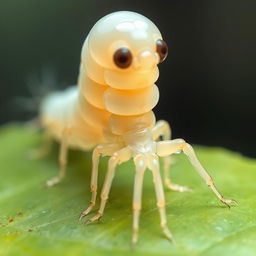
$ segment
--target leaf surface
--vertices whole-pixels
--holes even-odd
[[[104,255],[176,255],[201,255],[206,256],[215,255],[256,255],[256,185],[256,161],[220,148],[195,147],[198,157],[213,177],[218,188],[226,197],[236,199],[239,204],[229,209],[222,205],[197,174],[184,155],[174,156],[175,162],[171,168],[171,176],[174,182],[191,187],[193,192],[178,193],[166,190],[167,211],[168,225],[174,235],[176,242],[171,244],[163,235],[159,223],[159,216],[156,204],[151,172],[147,171],[145,177],[143,196],[143,207],[141,215],[139,241],[134,249],[130,247],[132,215],[132,197],[134,173],[134,167],[131,161],[123,164],[118,167],[104,215],[100,221],[89,225],[85,225],[86,217],[82,221],[78,220],[81,212],[87,207],[90,200],[90,192],[89,188],[91,161],[91,152],[86,153],[75,151],[70,152],[69,161],[66,179],[60,184],[51,188],[46,188],[43,183],[58,172],[58,150],[56,144],[49,156],[39,159],[32,159],[28,157],[30,150],[41,145],[43,141],[42,135],[19,125],[9,125],[0,129],[0,255],[31,255],[44,256],[89,255],[93,256]],[[100,165],[100,177],[99,188],[101,186],[107,164],[107,159],[103,158]],[[97,208],[90,216],[96,213]]]

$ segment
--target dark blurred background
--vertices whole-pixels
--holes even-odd
[[[81,46],[89,30],[99,18],[111,12],[119,10],[129,10],[136,11],[148,17],[158,26],[169,46],[170,53],[167,59],[160,67],[160,77],[157,83],[160,89],[160,101],[155,110],[158,119],[165,119],[169,121],[172,127],[174,137],[181,137],[192,143],[215,146],[222,146],[252,157],[256,157],[256,133],[256,117],[255,113],[256,103],[256,0],[205,0],[201,1],[181,0],[134,1],[108,0],[104,1],[94,0],[0,0],[0,124],[16,120],[27,120],[33,117],[32,113],[25,113],[16,101],[17,97],[30,97],[32,93],[28,89],[28,78],[32,75],[42,76],[42,70],[49,69],[55,72],[60,88],[76,83],[79,65]],[[34,90],[39,90],[35,82]]]

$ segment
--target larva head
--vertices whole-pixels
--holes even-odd
[[[109,86],[120,89],[136,89],[145,87],[153,84],[157,79],[159,74],[157,64],[163,61],[167,55],[167,45],[162,39],[162,37],[157,27],[147,18],[137,13],[126,11],[120,11],[108,15],[99,20],[92,29],[88,37],[88,48],[90,55],[95,62],[104,69],[104,80]]]

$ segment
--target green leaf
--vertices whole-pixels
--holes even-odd
[[[159,216],[156,205],[151,173],[146,171],[143,195],[143,208],[141,216],[139,239],[137,246],[132,250],[130,245],[132,216],[132,199],[134,168],[132,162],[125,163],[118,167],[117,172],[103,218],[98,222],[85,226],[86,217],[82,222],[78,220],[80,214],[88,205],[90,198],[89,186],[91,162],[91,153],[74,151],[70,153],[67,178],[60,184],[51,188],[46,188],[43,183],[58,172],[57,154],[58,156],[57,144],[49,155],[40,159],[29,159],[28,154],[31,149],[38,147],[43,143],[42,135],[17,125],[11,125],[1,128],[0,135],[0,161],[1,165],[0,180],[0,256],[34,255],[41,256],[90,255],[201,255],[207,256],[214,255],[256,255],[256,201],[255,197],[256,187],[256,161],[245,158],[238,154],[219,148],[195,147],[198,157],[214,178],[218,188],[226,197],[236,199],[239,204],[229,209],[223,205],[207,187],[189,163],[183,154],[175,156],[176,163],[171,167],[171,174],[174,182],[192,187],[193,192],[178,193],[166,190],[168,225],[174,236],[177,243],[171,243],[163,236],[159,223]],[[104,176],[107,160],[103,158],[100,167],[100,185]]]

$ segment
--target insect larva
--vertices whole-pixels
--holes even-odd
[[[191,163],[220,200],[227,205],[236,201],[230,199],[226,199],[218,192],[210,176],[200,163],[195,154],[193,148],[182,139],[171,140],[171,132],[169,124],[165,121],[159,121],[155,124],[155,117],[152,110],[157,103],[159,97],[158,88],[154,83],[158,78],[159,73],[157,65],[165,59],[168,52],[167,45],[163,40],[158,28],[147,18],[134,12],[120,11],[108,15],[99,20],[91,30],[85,41],[82,49],[80,71],[78,82],[78,87],[72,87],[63,92],[58,92],[47,97],[44,101],[41,108],[41,120],[48,134],[60,141],[60,152],[59,156],[60,166],[60,174],[47,182],[49,186],[56,184],[64,177],[67,158],[68,148],[78,148],[82,150],[89,150],[93,149],[92,162],[91,191],[92,195],[89,207],[82,213],[81,218],[89,214],[95,205],[97,190],[98,167],[100,155],[109,155],[108,168],[102,190],[100,206],[97,214],[87,221],[92,222],[102,217],[117,165],[132,158],[136,168],[134,184],[133,207],[133,229],[132,242],[137,243],[142,195],[142,188],[144,171],[148,168],[152,171],[153,175],[158,207],[160,214],[161,226],[168,239],[172,240],[172,235],[167,226],[164,193],[159,167],[159,157],[163,157],[164,167],[165,184],[172,190],[185,191],[189,189],[171,183],[168,172],[170,165],[170,155],[182,151],[187,155]],[[158,141],[161,136],[164,141]]]

